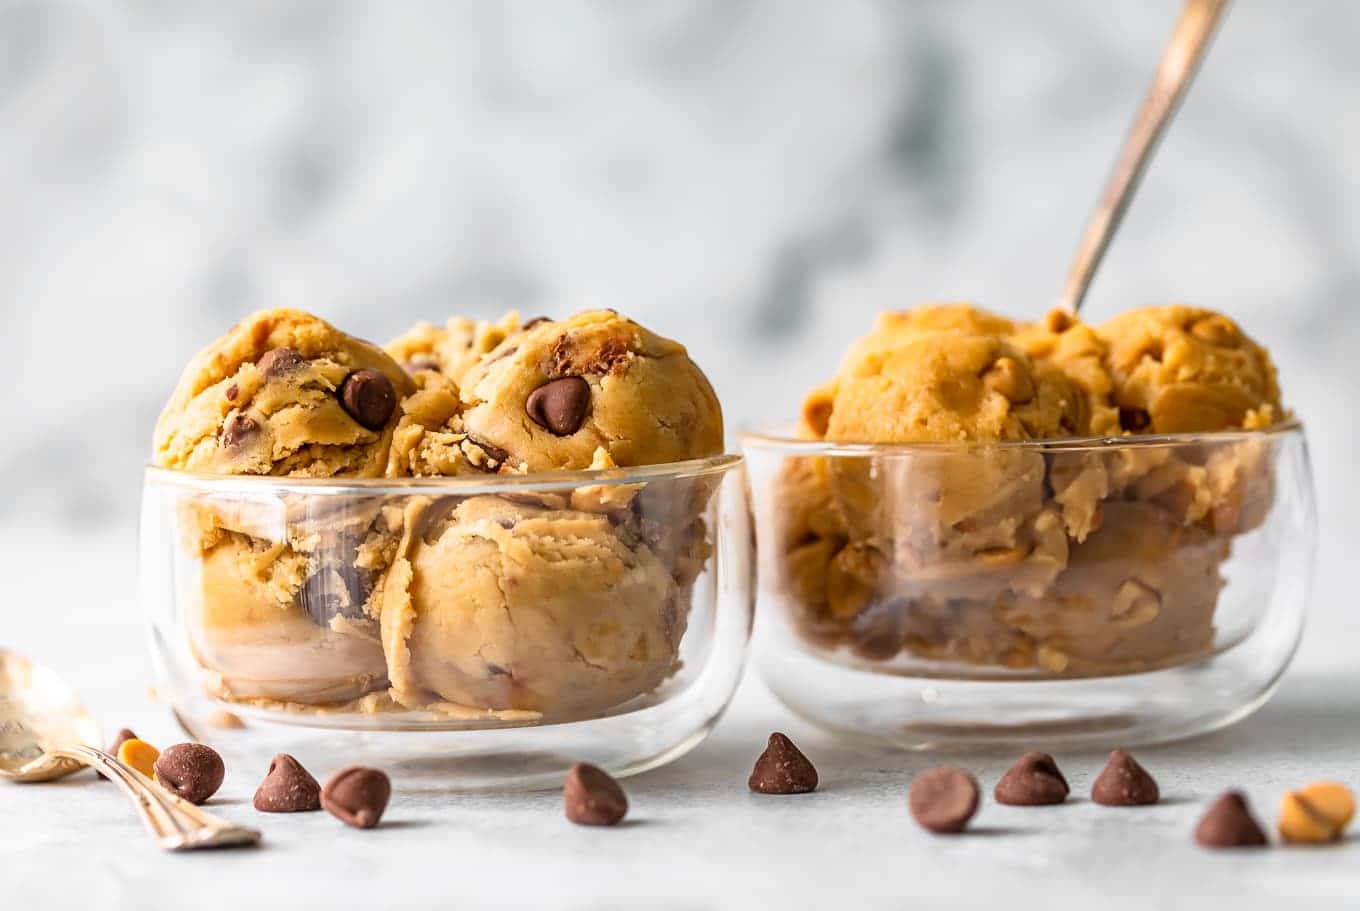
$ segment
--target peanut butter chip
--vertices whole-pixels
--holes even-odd
[[[1339,840],[1354,814],[1355,806],[1354,796],[1345,786],[1335,782],[1321,782],[1288,793],[1282,797],[1278,827],[1281,837],[1289,843],[1312,844],[1327,843]]]
[[[1206,811],[1195,829],[1194,836],[1197,843],[1205,847],[1214,848],[1264,847],[1267,843],[1266,836],[1251,813],[1244,795],[1238,791],[1228,791],[1215,800]]]
[[[117,758],[124,764],[134,769],[149,778],[154,776],[154,764],[159,757],[159,752],[154,746],[139,739],[133,738],[123,742],[118,749]]]

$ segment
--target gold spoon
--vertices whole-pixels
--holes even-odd
[[[132,799],[145,825],[160,846],[169,850],[186,850],[258,843],[260,832],[221,820],[175,795],[95,746],[99,741],[98,727],[75,693],[56,673],[15,653],[0,649],[0,778],[18,782],[40,782],[56,780],[90,765],[114,782]]]
[[[1098,205],[1086,227],[1058,305],[1070,313],[1077,313],[1095,273],[1166,127],[1186,92],[1208,47],[1209,40],[1227,8],[1228,0],[1187,0],[1150,87],[1114,167]]]

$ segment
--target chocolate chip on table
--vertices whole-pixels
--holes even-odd
[[[331,814],[350,826],[365,829],[377,826],[390,798],[391,786],[387,775],[380,770],[361,766],[351,766],[342,769],[331,776],[321,791],[320,798],[321,805]]]
[[[1201,818],[1194,831],[1195,842],[1204,847],[1215,848],[1260,847],[1269,844],[1265,834],[1251,813],[1245,797],[1240,791],[1231,790],[1218,797],[1209,807]]]
[[[527,398],[525,408],[528,415],[534,422],[558,436],[566,436],[575,433],[583,423],[590,403],[591,391],[589,383],[580,376],[569,376],[547,382],[533,391]]]
[[[909,805],[912,815],[923,828],[938,834],[949,834],[961,832],[976,812],[979,802],[979,790],[975,777],[960,768],[949,766],[941,766],[920,773],[913,779],[909,791]]]
[[[297,350],[287,347],[279,347],[268,351],[256,362],[257,369],[267,378],[276,378],[297,369],[306,361]]]
[[[1107,765],[1093,783],[1091,797],[1094,802],[1107,806],[1133,806],[1154,804],[1158,802],[1160,795],[1157,783],[1147,771],[1125,750],[1116,749],[1110,755]]]
[[[227,419],[223,426],[221,440],[223,445],[230,448],[238,447],[256,434],[260,429],[259,423],[253,418],[245,413],[237,412]]]
[[[384,427],[396,408],[396,394],[392,381],[376,369],[364,368],[351,373],[342,384],[339,391],[339,399],[344,410],[359,424],[369,430],[379,430]]]
[[[291,755],[282,752],[272,759],[266,776],[257,789],[253,799],[253,805],[259,812],[280,813],[306,812],[321,810],[321,787],[314,777]]]
[[[810,761],[787,736],[779,732],[770,734],[767,747],[756,760],[748,782],[748,787],[753,792],[767,794],[799,794],[814,791],[818,784],[818,773]]]
[[[122,744],[127,741],[138,739],[136,734],[128,728],[121,728],[117,734],[105,751],[109,754],[116,757]],[[101,771],[98,776],[100,780],[108,780]]]
[[[627,797],[620,785],[608,773],[593,765],[577,763],[568,771],[563,790],[564,808],[567,819],[579,825],[602,826],[614,825],[623,819],[628,809]]]
[[[194,804],[201,804],[211,797],[221,786],[225,773],[225,767],[219,754],[210,747],[200,743],[190,742],[170,746],[160,753],[153,766],[156,780],[163,786],[180,797]]]
[[[1043,752],[1031,751],[1024,754],[1000,779],[994,789],[994,796],[998,803],[1016,806],[1039,806],[1062,804],[1070,793],[1069,786],[1052,756]]]

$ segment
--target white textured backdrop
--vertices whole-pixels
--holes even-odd
[[[942,296],[967,297],[1020,316],[1045,310],[1179,5],[1175,2],[793,2],[717,0],[666,3],[65,2],[0,1],[0,538],[20,602],[46,603],[91,578],[121,590],[131,584],[138,477],[155,414],[189,353],[251,308],[286,305],[310,308],[379,341],[419,318],[613,306],[688,344],[723,396],[732,426],[786,415],[878,310]],[[1349,562],[1360,531],[1354,365],[1360,346],[1360,253],[1356,233],[1360,176],[1360,4],[1239,0],[1149,177],[1090,299],[1091,315],[1180,298],[1229,311],[1276,351],[1288,400],[1309,423],[1319,478],[1323,535],[1312,649],[1346,651],[1332,631],[1356,632]]]

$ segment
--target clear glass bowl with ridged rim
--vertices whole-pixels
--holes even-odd
[[[776,695],[793,711],[829,730],[911,749],[975,745],[1113,746],[1172,740],[1213,730],[1244,718],[1267,700],[1294,654],[1302,632],[1316,545],[1314,490],[1303,427],[1292,420],[1261,430],[1098,439],[980,444],[842,444],[800,440],[789,434],[754,432],[743,435],[758,535],[758,617],[752,660]]]
[[[622,777],[672,761],[700,743],[725,709],[738,682],[752,620],[754,544],[741,456],[615,470],[387,481],[208,476],[151,468],[145,474],[141,524],[142,593],[160,692],[188,734],[219,749],[232,762],[263,770],[274,753],[289,752],[319,775],[356,761],[453,789],[492,790],[558,786],[572,762],[590,762]]]

